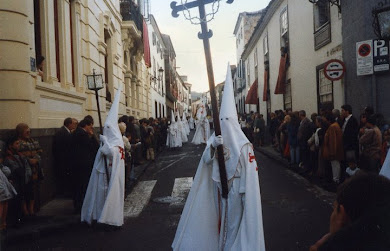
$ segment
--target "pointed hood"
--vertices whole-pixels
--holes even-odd
[[[185,112],[183,112],[182,119],[182,121],[187,122],[186,115],[185,117]]]
[[[379,174],[384,176],[388,178],[389,180],[390,178],[390,149],[388,152],[385,160]]]
[[[119,89],[117,91],[115,95],[115,97],[110,110],[108,114],[104,125],[103,134],[107,139],[108,144],[112,147],[117,146],[119,146],[123,148],[124,146],[122,135],[119,129],[118,122],[118,117],[119,105],[120,97],[122,89],[122,85],[119,85]]]
[[[234,176],[241,152],[242,147],[249,142],[249,141],[243,132],[238,122],[238,118],[234,101],[233,82],[232,80],[230,64],[228,64],[226,77],[219,116],[221,128],[221,133],[223,138],[223,142],[224,148],[228,148],[230,157],[225,163],[226,163],[227,178],[230,179]],[[219,182],[219,172],[217,168],[214,173],[213,170],[213,179]],[[215,136],[215,132],[207,143],[210,144],[213,142]]]

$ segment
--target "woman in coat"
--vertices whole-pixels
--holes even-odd
[[[323,159],[330,161],[332,168],[332,172],[333,180],[336,184],[340,184],[340,179],[341,171],[340,162],[344,159],[343,138],[342,131],[339,125],[335,120],[333,114],[329,113],[324,116],[324,120],[331,124],[330,125],[326,132],[324,137],[324,141],[322,149],[322,155]]]

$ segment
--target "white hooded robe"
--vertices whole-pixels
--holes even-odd
[[[118,110],[121,88],[119,88],[112,106],[106,120],[104,127],[103,135],[100,135],[101,145],[96,156],[93,168],[84,200],[81,212],[81,221],[91,224],[92,220],[97,220],[97,222],[115,226],[122,226],[124,221],[123,211],[124,209],[124,188],[125,182],[124,143],[117,123],[118,119]],[[107,186],[106,171],[104,161],[104,155],[106,158],[110,180]]]
[[[209,139],[196,173],[195,178],[182,213],[181,217],[172,246],[173,250],[208,250],[212,251],[223,250],[249,250],[265,250],[265,246],[263,230],[261,202],[258,174],[258,169],[252,146],[243,133],[237,121],[237,115],[235,111],[230,66],[228,66],[228,71],[220,113],[221,125],[225,155],[225,162],[229,191],[227,200],[221,197],[221,186],[218,161],[212,154],[211,145],[214,140],[214,134]]]

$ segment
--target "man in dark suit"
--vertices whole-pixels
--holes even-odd
[[[309,147],[307,142],[314,132],[314,129],[310,120],[306,117],[306,114],[305,110],[301,110],[300,112],[299,110],[300,125],[298,131],[298,142],[300,150],[301,158],[303,164],[303,168],[305,172],[310,172],[313,167],[310,162],[310,152]]]
[[[57,189],[58,189],[57,193],[61,195],[67,196],[71,196],[71,189],[69,184],[70,176],[70,170],[71,162],[70,164],[71,155],[70,150],[72,146],[71,141],[71,133],[77,128],[78,121],[69,117],[64,120],[63,126],[56,133],[54,137],[53,148],[54,160],[54,164],[56,172],[57,182],[58,186]]]
[[[85,194],[95,159],[95,157],[99,147],[99,145],[94,136],[93,124],[92,120],[88,119],[83,119],[79,124],[77,128],[74,132],[72,136],[72,156],[71,160],[72,162],[71,167],[72,167],[71,171],[74,205],[76,213],[80,213]]]
[[[356,118],[352,116],[352,108],[350,105],[346,104],[341,107],[341,118],[342,116],[344,122],[342,123],[343,141],[344,146],[345,158],[347,160],[352,158],[355,160],[357,159],[359,146],[358,141],[359,124]]]

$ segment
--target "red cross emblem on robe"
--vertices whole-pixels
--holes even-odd
[[[255,155],[252,155],[250,151],[249,156],[249,162],[252,163],[255,158]]]
[[[119,147],[121,155],[121,159],[125,159],[125,155],[124,150],[123,148]]]
[[[249,162],[252,163],[253,161],[254,159],[255,161],[255,155],[252,155],[250,152],[249,155]],[[258,167],[256,165],[256,171],[258,171]]]

